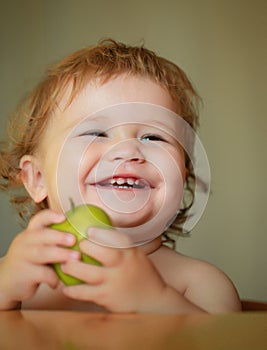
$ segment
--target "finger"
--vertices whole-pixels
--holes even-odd
[[[65,262],[67,263],[61,265],[61,268],[63,272],[79,279],[90,285],[97,285],[102,284],[105,280],[105,271],[103,267],[89,264],[85,263],[81,261],[76,261],[72,260],[72,261]]]
[[[51,266],[40,266],[39,268],[38,266],[38,271],[35,276],[35,281],[36,279],[37,284],[44,283],[48,285],[52,288],[54,289],[58,285],[59,279],[56,273]]]
[[[104,246],[118,248],[128,248],[133,246],[133,242],[130,236],[126,235],[126,234],[114,229],[102,229],[93,227],[88,230],[88,236],[89,240],[93,242]]]
[[[46,228],[41,230],[35,231],[30,231],[30,234],[27,235],[28,241],[29,243],[41,245],[58,245],[70,247],[74,245],[76,241],[76,238],[73,234],[55,230],[53,229]]]
[[[50,246],[52,247],[45,248],[41,246],[33,246],[27,256],[28,261],[30,262],[38,265],[65,262],[71,260],[80,260],[81,258],[81,253],[78,251],[70,249],[63,248],[55,246]]]
[[[84,240],[80,242],[79,246],[81,251],[86,254],[92,257],[101,262],[104,266],[108,267],[112,267],[117,266],[120,262],[123,256],[124,251],[123,249],[119,249],[102,246],[98,245],[86,240]]]
[[[105,306],[103,302],[105,297],[103,292],[103,288],[102,285],[94,286],[86,284],[78,284],[80,285],[70,286],[66,286],[62,289],[63,293],[64,294],[68,297],[73,299],[82,301],[93,302],[99,305]]]
[[[65,219],[65,215],[61,213],[57,213],[49,209],[44,209],[39,212],[34,216],[32,218],[29,223],[28,228],[32,230],[36,230],[45,227],[49,226],[54,223],[59,223],[64,221]]]

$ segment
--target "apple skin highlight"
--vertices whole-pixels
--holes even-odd
[[[71,204],[71,209],[65,213],[66,217],[66,220],[60,223],[53,224],[49,227],[56,230],[71,233],[76,237],[76,241],[74,245],[68,248],[78,251],[80,251],[79,244],[81,241],[87,237],[87,232],[89,227],[96,227],[108,229],[112,229],[112,224],[110,219],[106,213],[100,208],[94,205],[87,204],[75,206],[72,202]],[[61,269],[61,263],[54,263],[53,266],[58,276],[65,285],[75,285],[79,284],[84,283],[83,281],[74,277],[64,273]],[[81,252],[81,260],[86,263],[101,266],[101,263],[97,260]]]

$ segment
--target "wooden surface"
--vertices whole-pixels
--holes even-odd
[[[218,350],[223,349],[232,350],[250,350],[267,349],[267,312],[253,312],[222,315],[203,315],[199,314],[189,315],[155,315],[151,314],[137,315],[101,314],[80,312],[58,311],[1,311],[0,316],[0,350],[16,349],[39,350],[45,349],[54,350],[82,350],[87,349],[100,350],[104,349],[125,350],[158,350],[175,349],[188,350],[192,349],[205,350]]]
[[[242,308],[242,310],[246,312],[247,311],[267,311],[267,302],[264,302],[252,300],[241,300]]]

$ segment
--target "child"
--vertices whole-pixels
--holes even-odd
[[[104,40],[97,47],[86,48],[71,55],[49,70],[46,77],[22,105],[13,124],[11,145],[1,151],[1,175],[3,180],[2,189],[26,187],[27,195],[18,192],[13,202],[21,207],[20,215],[25,216],[29,211],[31,216],[27,227],[13,241],[6,255],[0,262],[0,309],[5,310],[19,307],[35,309],[69,309],[96,310],[116,312],[163,312],[182,313],[197,312],[220,313],[240,310],[240,302],[234,286],[222,272],[207,263],[184,256],[164,245],[166,220],[170,221],[175,216],[170,229],[178,231],[185,220],[190,203],[177,213],[177,205],[181,203],[182,186],[194,194],[194,174],[190,158],[175,137],[179,131],[178,114],[195,130],[197,123],[197,114],[195,104],[198,97],[183,71],[174,64],[141,47],[130,47],[112,40]],[[81,251],[100,261],[103,266],[96,266],[83,263],[79,252],[68,249],[76,241],[73,235],[51,229],[50,224],[63,222],[69,196],[73,198],[75,203],[89,202],[103,208],[109,215],[116,230],[91,229],[87,232],[91,240],[83,240],[80,244]],[[50,264],[60,262],[64,272],[80,279],[86,283],[73,286],[63,286]],[[132,241],[131,234],[148,224],[152,222],[149,235]]]

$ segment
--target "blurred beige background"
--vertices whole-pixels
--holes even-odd
[[[263,0],[139,0],[132,1],[122,0],[0,0],[0,107],[1,139],[7,114],[12,111],[19,100],[39,79],[46,66],[74,50],[95,43],[101,38],[110,37],[132,44],[138,44],[143,39],[146,46],[180,65],[188,74],[204,101],[201,117],[200,135],[209,158],[212,175],[212,194],[203,217],[193,231],[191,238],[180,238],[177,245],[178,251],[209,261],[224,270],[234,282],[242,298],[253,298],[267,301],[267,249],[266,172],[267,168],[266,149],[267,144],[266,85],[266,34],[267,2]],[[5,253],[12,239],[19,230],[14,214],[5,196],[0,193],[0,256]]]

